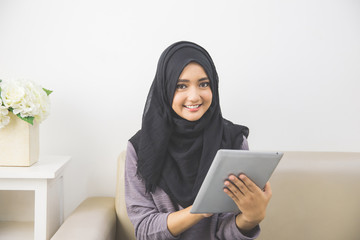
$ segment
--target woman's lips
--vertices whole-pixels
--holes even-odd
[[[199,104],[195,105],[185,105],[183,106],[191,112],[195,112],[198,111],[202,104]]]

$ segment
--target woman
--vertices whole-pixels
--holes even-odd
[[[128,214],[134,226],[137,239],[253,239],[257,237],[260,231],[258,223],[264,218],[267,205],[271,197],[271,188],[268,182],[263,191],[244,175],[236,176],[229,176],[230,181],[224,181],[224,194],[228,194],[235,202],[241,211],[240,214],[227,213],[217,214],[191,214],[190,209],[205,176],[218,149],[248,149],[246,138],[249,132],[247,127],[234,124],[222,117],[219,103],[218,86],[218,76],[212,60],[207,51],[197,44],[189,42],[177,42],[167,48],[162,54],[158,62],[157,71],[146,102],[142,122],[142,128],[129,141],[127,150],[125,180],[126,201]]]

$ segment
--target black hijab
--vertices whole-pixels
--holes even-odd
[[[138,156],[137,169],[137,174],[144,180],[147,192],[154,192],[156,187],[162,188],[171,198],[175,202],[185,208],[192,204],[218,149],[229,149],[240,148],[244,137],[248,136],[249,131],[247,127],[234,124],[222,117],[219,101],[218,88],[218,76],[213,62],[207,51],[195,43],[182,41],[172,44],[162,54],[159,60],[155,77],[148,95],[142,119],[142,129],[130,139]],[[211,105],[205,114],[197,121],[189,121],[178,116],[172,109],[172,103],[178,79],[183,69],[189,62],[195,62],[201,65],[205,71],[210,81],[210,86],[213,96]]]

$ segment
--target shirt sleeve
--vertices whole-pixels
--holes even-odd
[[[242,233],[236,225],[235,221],[236,215],[232,213],[222,213],[224,214],[219,214],[218,221],[218,223],[216,235],[218,239],[234,239],[247,240],[251,240],[255,239],[259,236],[260,232],[260,228],[258,224],[255,228],[245,234]]]
[[[128,143],[125,166],[125,199],[127,208],[127,212],[130,219],[134,226],[136,238],[139,240],[164,239],[178,239],[170,233],[167,227],[167,218],[170,213],[163,213],[159,212],[153,199],[151,194],[146,192],[144,182],[136,175],[137,163],[137,155],[133,146],[129,141]]]
[[[243,150],[249,150],[249,147],[248,142],[246,137],[244,135],[242,145],[240,149]]]

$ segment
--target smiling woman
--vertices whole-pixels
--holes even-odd
[[[271,188],[268,183],[263,191],[254,186],[253,182],[244,175],[229,177],[234,180],[224,182],[227,189],[223,192],[233,199],[242,213],[198,214],[191,214],[190,211],[195,198],[218,149],[248,149],[247,138],[249,131],[247,127],[234,124],[222,117],[219,101],[217,72],[213,62],[207,51],[197,44],[189,42],[177,42],[167,48],[160,57],[156,74],[148,96],[142,120],[142,128],[130,140],[127,147],[125,178],[125,196],[128,215],[134,226],[136,239],[253,239],[257,237],[260,231],[258,225],[264,217],[267,205],[271,195]]]

